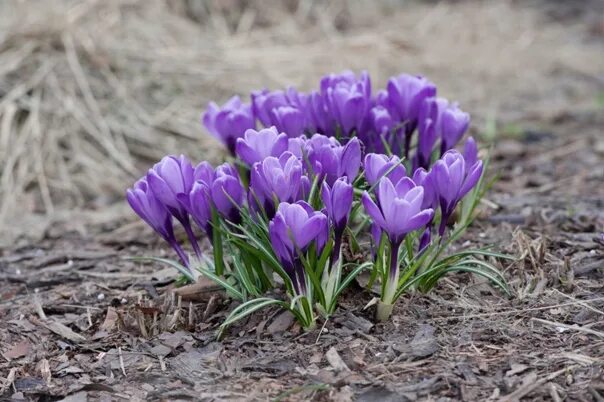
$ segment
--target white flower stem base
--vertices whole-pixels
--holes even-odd
[[[393,304],[390,304],[379,301],[377,305],[376,316],[377,321],[380,322],[385,322],[389,320],[393,310]]]

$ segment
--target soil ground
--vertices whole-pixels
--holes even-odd
[[[140,152],[141,142],[132,147],[134,173],[103,177],[100,172],[61,190],[51,176],[48,198],[37,181],[15,196],[5,188],[8,165],[3,165],[2,242],[0,253],[0,390],[3,399],[50,400],[332,400],[337,401],[476,400],[604,400],[604,60],[604,3],[597,1],[388,2],[388,7],[333,6],[311,19],[281,11],[279,23],[260,7],[244,9],[234,25],[227,19],[203,18],[186,7],[168,7],[158,2],[111,2],[86,11],[103,23],[117,17],[119,28],[137,26],[142,37],[162,13],[172,13],[156,28],[165,36],[156,48],[134,51],[149,62],[152,77],[143,76],[130,96],[152,114],[175,109],[195,98],[175,120],[192,119],[182,132],[155,142],[152,151]],[[125,260],[127,256],[170,255],[168,249],[129,210],[120,194],[157,154],[192,150],[191,158],[219,159],[218,147],[196,125],[204,103],[265,86],[273,88],[289,84],[308,89],[325,72],[367,68],[380,86],[388,76],[402,71],[421,72],[435,82],[444,96],[456,99],[473,115],[472,133],[484,144],[493,142],[491,173],[499,176],[477,220],[460,244],[490,245],[519,259],[502,267],[514,295],[508,298],[484,282],[465,275],[451,276],[428,295],[410,294],[397,303],[391,323],[374,324],[372,308],[362,308],[373,296],[357,284],[348,291],[333,319],[306,333],[281,311],[267,310],[234,327],[218,342],[215,330],[233,306],[218,293],[197,293],[193,300],[173,296],[175,272],[162,266]],[[37,31],[39,22],[28,21],[20,36],[0,35],[2,56],[20,49],[24,33]],[[0,106],[12,95],[12,81],[0,82]],[[129,45],[101,54],[112,62]],[[176,55],[181,59],[171,70],[163,63]],[[107,39],[89,33],[103,51]],[[144,103],[158,93],[171,96]],[[148,125],[149,135],[157,135],[157,125]],[[69,192],[80,188],[80,199]],[[91,81],[97,76],[84,67]]]

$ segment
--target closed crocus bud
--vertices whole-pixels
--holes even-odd
[[[286,134],[282,133],[280,134],[275,127],[271,127],[258,131],[251,129],[246,131],[243,138],[237,139],[236,152],[237,156],[249,166],[264,159],[269,156],[278,157],[288,149],[288,139]]]
[[[442,154],[456,145],[468,129],[470,122],[470,117],[468,113],[464,112],[455,103],[450,105],[442,112],[441,119],[441,133],[442,141],[441,150]]]
[[[132,188],[127,190],[127,200],[131,207],[136,213],[141,218],[161,236],[166,241],[172,246],[183,263],[188,267],[188,258],[176,240],[173,232],[172,217],[164,205],[154,194],[149,187],[145,177],[137,181]]]
[[[270,111],[271,123],[275,125],[279,131],[286,133],[288,137],[297,137],[303,134],[306,126],[306,117],[304,111],[301,110],[293,106],[288,105],[275,108]]]
[[[375,203],[367,192],[362,195],[362,202],[366,211],[371,218],[388,236],[393,248],[398,247],[406,235],[408,233],[423,227],[432,219],[433,213],[433,209],[422,209],[423,193],[423,187],[417,186],[410,178],[404,178],[395,185],[387,178],[382,178],[379,183],[377,193],[378,204]]]
[[[203,124],[210,133],[225,144],[231,154],[235,155],[236,140],[244,135],[246,130],[255,128],[255,121],[251,106],[247,104],[242,103],[238,96],[234,96],[221,107],[214,103],[210,103],[207,110],[202,117]]]
[[[414,164],[416,167],[429,168],[431,161],[432,152],[438,138],[436,130],[436,125],[432,119],[426,119],[420,126],[418,136],[418,142],[417,151],[415,157]]]
[[[150,188],[155,195],[166,207],[170,213],[184,225],[188,222],[188,217],[187,212],[178,201],[177,195],[182,193],[187,194],[190,192],[194,181],[194,170],[191,163],[185,156],[181,155],[180,157],[172,156],[167,156],[163,158],[148,171],[146,178]]]
[[[285,106],[289,104],[287,97],[284,91],[270,91],[264,88],[264,90],[252,92],[251,96],[252,102],[252,107],[254,114],[265,127],[273,126],[272,120],[271,111],[276,108],[281,106]]]
[[[384,134],[389,132],[393,128],[394,124],[392,117],[387,109],[383,106],[376,106],[371,109],[370,114],[371,124],[374,131],[379,134]]]
[[[413,131],[416,127],[421,105],[425,99],[436,95],[436,86],[422,76],[415,76],[407,74],[400,74],[402,75],[390,78],[387,85],[388,99],[393,114],[396,119],[402,122],[407,122],[407,127]]]
[[[309,120],[309,124],[319,133],[329,136],[335,135],[335,124],[330,117],[327,108],[323,95],[317,91],[312,91],[309,96],[308,99],[307,115]]]
[[[360,168],[361,158],[361,146],[360,141],[356,138],[351,139],[344,147],[334,138],[324,136],[316,133],[307,143],[307,147],[308,157],[314,173],[323,179],[331,186],[338,178],[346,176],[349,182],[353,182],[358,174]]]
[[[482,174],[482,161],[478,160],[471,166],[467,166],[463,157],[457,150],[449,150],[433,166],[431,174],[437,199],[439,200],[442,216],[439,230],[439,234],[443,236],[446,226],[446,222],[453,212],[457,204],[478,182]]]
[[[363,72],[358,79],[351,71],[346,71],[340,74],[331,74],[324,77],[321,81],[321,94],[325,103],[328,112],[331,118],[340,128],[344,137],[348,137],[353,131],[359,132],[371,106],[371,84],[369,76],[367,72]]]
[[[306,290],[304,269],[300,261],[298,253],[304,253],[314,241],[319,250],[323,247],[328,236],[328,218],[321,212],[315,211],[304,200],[293,204],[284,202],[280,203],[277,211],[269,226],[269,235],[273,249],[283,267],[292,280],[296,294],[303,294]]]
[[[394,155],[390,157],[380,154],[370,153],[365,156],[364,167],[365,171],[364,172],[365,178],[369,185],[372,186],[376,184],[380,179],[386,175],[393,183],[396,183],[404,177],[406,177],[406,171],[399,158]]]
[[[245,191],[240,181],[238,174],[232,165],[228,164],[223,164],[216,169],[216,176],[210,187],[211,192],[212,202],[221,216],[230,221],[236,224],[240,222],[240,215],[239,208],[242,204],[244,199]]]
[[[478,150],[477,145],[473,137],[468,137],[464,145],[464,151],[463,155],[465,160],[466,165],[471,166],[475,164],[478,159]]]
[[[252,209],[262,208],[270,219],[275,213],[275,200],[279,202],[295,202],[300,194],[300,189],[302,181],[302,165],[301,161],[289,152],[286,152],[278,158],[274,157],[268,157],[254,165],[251,170],[250,185],[250,192],[253,200]]]
[[[424,189],[424,194],[422,204],[422,209],[430,208],[435,209],[438,207],[438,198],[437,200],[432,176],[429,172],[422,168],[417,168],[414,172],[412,179],[418,186],[422,186]]]
[[[191,191],[189,194],[179,194],[178,198],[181,203],[187,210],[197,225],[206,232],[208,238],[212,239],[212,227],[211,223],[212,219],[212,207],[210,191],[211,180],[209,183],[201,180],[195,182]]]
[[[329,218],[333,226],[337,236],[342,234],[347,224],[352,205],[353,197],[353,186],[344,178],[340,178],[330,187],[327,183],[323,183],[321,191],[321,197]]]

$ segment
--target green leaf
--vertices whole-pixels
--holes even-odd
[[[178,262],[170,259],[158,257],[127,257],[124,259],[135,261],[151,261],[166,264],[174,268],[183,275],[191,282],[195,282],[195,278],[192,273],[189,269]]]
[[[286,303],[280,300],[271,298],[257,298],[246,302],[235,308],[229,315],[221,325],[220,328],[218,337],[220,338],[224,331],[227,327],[235,322],[240,320],[250,315],[259,310],[272,305],[279,305],[287,309],[288,307]]]

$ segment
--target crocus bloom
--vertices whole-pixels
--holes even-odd
[[[398,247],[407,233],[418,229],[424,226],[429,222],[433,215],[433,209],[421,209],[424,191],[422,186],[417,186],[410,178],[402,178],[395,186],[389,178],[382,178],[378,184],[377,197],[377,205],[372,199],[366,191],[361,198],[366,211],[372,219],[387,235],[393,247]]]
[[[356,138],[351,139],[344,147],[334,137],[326,137],[316,133],[307,143],[308,158],[314,173],[331,185],[339,178],[346,176],[349,182],[353,182],[357,175],[360,167],[361,159],[361,142]]]
[[[432,119],[427,119],[421,123],[420,122],[418,133],[418,143],[417,150],[414,161],[414,166],[425,168],[429,168],[431,161],[432,152],[437,139],[436,124]]]
[[[286,133],[290,137],[297,137],[303,134],[306,126],[307,125],[306,118],[304,111],[288,104],[284,106],[280,106],[275,108],[270,111],[271,120],[271,124],[275,125],[279,131]]]
[[[415,76],[407,74],[402,74],[398,76],[390,78],[387,85],[388,99],[389,108],[394,118],[404,124],[405,141],[404,154],[407,158],[411,142],[411,136],[417,127],[420,109],[422,104],[425,99],[436,95],[436,86],[422,76]]]
[[[215,207],[218,213],[223,217],[231,222],[238,223],[240,219],[239,208],[243,202],[244,196],[244,190],[236,170],[232,165],[225,163],[219,166],[215,169],[207,162],[203,162],[195,168],[195,175],[196,181],[192,189],[189,194],[181,194],[178,199],[181,204],[193,218],[200,228],[206,232],[210,239],[212,236],[212,228],[211,224],[212,216],[212,207]]]
[[[463,156],[457,150],[449,150],[434,165],[431,173],[437,198],[440,205],[442,215],[439,233],[442,236],[445,230],[447,221],[453,212],[457,204],[478,182],[482,174],[482,161],[478,160],[471,166],[467,165]]]
[[[212,201],[219,214],[228,220],[234,223],[239,223],[240,219],[239,207],[242,205],[245,191],[242,185],[238,174],[236,170],[232,165],[226,163],[217,167],[215,177],[210,187]]]
[[[335,232],[341,234],[344,230],[347,224],[353,200],[353,186],[344,178],[340,178],[330,187],[327,183],[323,183],[321,191],[321,197],[327,211],[327,214],[334,228]]]
[[[290,152],[285,152],[279,158],[273,157],[268,157],[254,165],[251,170],[250,187],[250,200],[252,208],[262,207],[270,219],[275,212],[275,200],[279,202],[293,202],[298,200],[301,194],[302,182],[309,180],[303,176],[302,162]]]
[[[478,150],[477,145],[473,137],[469,136],[464,145],[464,152],[463,154],[466,165],[471,166],[478,160]]]
[[[207,110],[202,117],[203,124],[210,133],[224,143],[231,154],[235,155],[236,140],[244,135],[246,130],[255,128],[255,121],[251,106],[247,104],[242,103],[238,96],[235,96],[230,99],[221,107],[213,102],[210,103]]]
[[[358,133],[362,126],[371,105],[371,84],[369,76],[367,72],[362,72],[358,80],[352,71],[345,71],[340,74],[331,74],[322,78],[321,83],[321,94],[331,118],[341,128],[343,137],[348,137],[354,129]]]
[[[283,202],[279,204],[278,210],[269,225],[270,240],[276,255],[285,270],[292,280],[296,294],[303,294],[306,290],[306,285],[304,269],[299,258],[299,253],[305,253],[314,241],[318,249],[322,249],[328,236],[328,218],[321,212],[313,210],[311,206],[302,200],[292,204]]]
[[[294,155],[298,158],[302,160],[304,158],[304,154],[308,138],[303,135],[298,137],[293,138],[289,138],[287,151],[291,152]]]
[[[236,150],[237,156],[249,166],[264,159],[269,156],[278,157],[288,149],[288,139],[286,134],[282,133],[280,134],[275,127],[271,127],[258,131],[250,129],[245,132],[244,137],[237,139]]]
[[[188,257],[176,240],[173,230],[172,217],[162,202],[158,200],[149,187],[146,178],[143,177],[134,184],[133,188],[127,190],[127,200],[133,210],[166,241],[170,244],[177,253],[184,265],[188,267]]]
[[[148,172],[146,177],[149,187],[156,197],[160,201],[165,205],[167,209],[183,226],[192,245],[197,256],[201,256],[201,252],[190,224],[188,212],[178,200],[178,194],[189,194],[192,188],[194,180],[194,169],[190,162],[185,156],[181,155],[180,157],[171,156],[167,156],[153,166]]]
[[[365,178],[369,185],[372,186],[376,184],[385,174],[393,183],[398,183],[399,180],[406,176],[406,171],[399,158],[394,155],[390,157],[382,154],[369,153],[365,156],[364,167],[365,171],[364,172]]]
[[[452,148],[457,144],[469,127],[470,122],[470,118],[469,114],[461,110],[456,103],[449,105],[442,113],[441,118],[441,135],[442,139],[441,146],[441,154]]]

